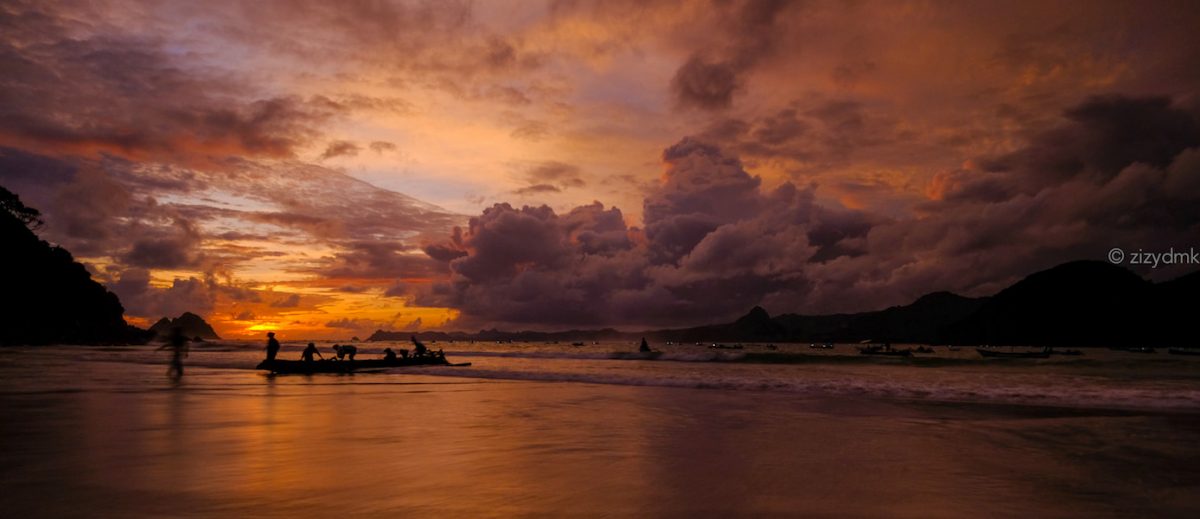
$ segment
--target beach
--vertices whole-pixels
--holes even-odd
[[[888,362],[854,357],[848,345],[812,360],[805,344],[779,347],[796,358],[787,363],[750,362],[690,345],[671,350],[667,361],[617,360],[609,353],[629,345],[443,345],[451,360],[473,362],[471,367],[408,368],[350,375],[272,376],[251,369],[262,352],[256,343],[194,345],[181,381],[166,378],[166,357],[150,347],[0,348],[0,485],[0,507],[13,516],[95,517],[394,516],[417,517],[763,517],[1191,517],[1200,512],[1200,364],[1188,358],[1090,350],[1079,359],[990,363],[971,358],[972,351],[940,352],[941,361]],[[298,355],[299,344],[285,344],[281,359]],[[360,355],[373,356],[383,345],[363,345]]]

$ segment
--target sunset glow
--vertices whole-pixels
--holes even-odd
[[[4,2],[0,54],[7,79],[0,86],[0,181],[46,215],[40,236],[69,250],[121,299],[130,322],[144,325],[188,310],[205,316],[222,336],[253,339],[270,329],[294,338],[347,338],[388,330],[674,326],[734,318],[755,304],[787,312],[830,313],[881,309],[935,290],[986,295],[1030,272],[1073,259],[1100,259],[1109,246],[1180,247],[1196,236],[1198,55],[1188,43],[1200,17],[1188,3],[766,2],[192,2]],[[1182,272],[1168,268],[1145,273],[1162,280]]]

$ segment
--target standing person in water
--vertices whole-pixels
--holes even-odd
[[[268,362],[273,362],[281,347],[279,342],[275,338],[275,332],[267,332],[268,342],[266,348],[267,355],[265,360]]]
[[[181,327],[173,327],[166,343],[159,347],[156,351],[170,348],[172,352],[172,359],[169,366],[168,372],[168,376],[176,380],[180,379],[183,375],[183,360],[188,354],[187,338],[183,334]]]
[[[301,359],[306,362],[314,362],[313,356],[315,355],[323,360],[324,360],[323,356],[319,352],[317,348],[314,343],[310,342],[302,353]]]
[[[639,351],[640,352],[650,352],[652,351],[647,342],[645,338],[643,337],[640,344]]]

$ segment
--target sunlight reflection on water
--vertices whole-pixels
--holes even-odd
[[[1200,508],[1194,489],[1200,484],[1200,450],[1194,444],[1200,424],[1196,414],[884,400],[797,393],[478,379],[398,373],[273,378],[253,371],[204,367],[199,354],[177,386],[162,375],[166,366],[95,359],[81,363],[38,353],[15,359],[11,349],[0,354],[0,424],[2,507],[16,516],[89,516],[97,511],[122,516],[334,516],[355,515],[460,516],[583,515],[698,516],[761,515],[936,517],[991,516],[1190,516]],[[715,365],[676,363],[663,369],[704,374]],[[751,365],[743,369],[760,377],[777,367]]]

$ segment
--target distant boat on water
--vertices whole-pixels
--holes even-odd
[[[1152,347],[1132,347],[1124,349],[1126,351],[1136,353],[1157,353],[1156,349]]]
[[[1200,348],[1175,347],[1167,349],[1170,354],[1179,355],[1200,355]]]
[[[890,344],[885,343],[881,345],[870,345],[858,348],[861,355],[911,357],[913,355],[913,351],[909,349],[900,350],[892,348]]]
[[[978,348],[976,350],[982,357],[989,358],[1048,358],[1050,355],[1049,347],[1040,351],[1000,351],[988,349]]]

